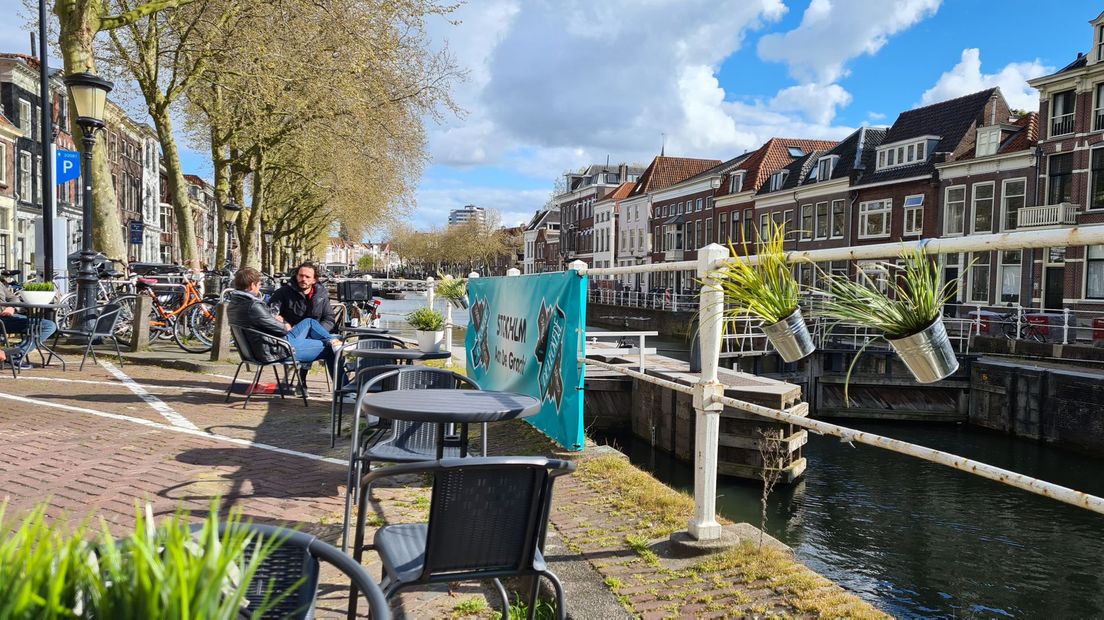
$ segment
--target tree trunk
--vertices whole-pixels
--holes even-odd
[[[196,233],[188,187],[183,175],[178,149],[174,138],[171,118],[167,109],[162,109],[152,116],[162,148],[163,157],[177,228],[177,236],[183,265],[192,270],[200,270],[200,258],[198,254]]]
[[[260,236],[260,226],[263,215],[264,201],[263,192],[264,152],[258,149],[255,159],[252,174],[251,199],[251,207],[242,236],[242,265],[260,268],[262,262],[259,250]]]
[[[124,243],[114,188],[111,183],[111,176],[104,141],[100,140],[93,149],[93,161],[91,173],[93,188],[92,214],[93,218],[93,248],[103,253],[110,258],[126,261],[128,257]],[[91,53],[93,36],[99,31],[100,15],[75,0],[60,0],[54,4],[54,12],[60,22],[60,47],[66,74],[85,72],[96,73],[95,60]],[[73,137],[79,148],[83,149],[83,131],[74,123]],[[70,97],[70,117],[76,120],[76,112]]]
[[[225,228],[228,221],[233,219],[234,214],[224,210],[224,206],[230,202],[230,191],[229,162],[225,153],[225,147],[218,139],[220,133],[212,122],[211,133],[211,144],[212,162],[214,170],[214,189],[218,212],[218,230],[221,231],[217,239],[215,264],[220,270],[225,263],[228,256],[227,242],[229,237]]]

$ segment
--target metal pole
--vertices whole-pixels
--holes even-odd
[[[78,301],[82,314],[82,328],[90,330],[96,319],[90,309],[95,306],[97,277],[94,268],[93,237],[92,233],[93,221],[93,191],[92,178],[93,150],[96,139],[95,134],[98,127],[88,124],[82,126],[83,165],[81,177],[84,187],[82,230],[82,245],[80,257],[80,268],[78,276]]]
[[[51,147],[53,143],[52,110],[52,99],[50,95],[47,37],[46,32],[47,16],[45,0],[38,0],[39,16],[39,40],[41,135],[42,153],[42,184],[43,250],[43,281],[52,281],[54,274],[54,247],[53,228],[55,191],[53,179],[53,151]]]

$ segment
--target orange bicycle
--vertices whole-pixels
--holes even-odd
[[[165,284],[153,279],[139,277],[136,281],[136,294],[120,296],[114,300],[121,308],[119,325],[120,337],[128,337],[133,329],[134,310],[137,296],[144,295],[152,299],[152,307],[150,313],[150,339],[172,339],[186,352],[202,353],[210,350],[213,342],[215,315],[215,307],[219,301],[218,297],[202,295],[191,277],[185,277],[183,284]]]

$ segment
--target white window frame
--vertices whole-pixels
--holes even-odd
[[[1086,246],[1085,255],[1085,261],[1083,295],[1083,299],[1104,300],[1104,291],[1098,296],[1090,296],[1088,289],[1089,275],[1090,267],[1095,263],[1104,263],[1104,246],[1098,245],[1093,246]],[[1100,248],[1101,256],[1097,257],[1092,256],[1093,248]]]
[[[831,216],[830,203],[826,201],[816,203],[814,210],[814,238],[820,240],[829,238],[831,225]],[[823,225],[822,222],[822,214],[823,216]]]
[[[1053,137],[1059,135],[1067,135],[1072,134],[1075,130],[1075,122],[1069,123],[1069,131],[1064,131],[1060,133],[1055,133],[1055,128],[1058,122],[1064,122],[1068,118],[1072,122],[1075,117],[1077,105],[1076,100],[1077,98],[1075,89],[1071,88],[1055,93],[1050,97],[1049,104],[1049,115],[1047,129],[1047,137]],[[1059,95],[1064,95],[1067,93],[1072,93],[1071,101],[1073,101],[1072,109],[1063,112],[1063,114],[1056,116],[1056,104]]]
[[[990,127],[983,127],[978,129],[975,145],[975,157],[981,157],[995,155],[999,148],[1000,142],[1001,130],[999,126],[992,126]]]
[[[830,239],[841,239],[846,236],[847,224],[847,216],[846,203],[842,198],[831,201],[830,210],[831,221],[830,222],[831,230]],[[841,215],[841,224],[838,233],[835,225],[836,220],[835,217],[837,210],[837,204],[839,207],[839,212]]]
[[[817,182],[825,181],[830,179],[839,158],[839,155],[828,155],[818,159],[817,168]]]
[[[32,201],[32,165],[31,152],[20,150],[18,156],[19,160],[18,165],[19,185],[17,195],[17,199],[27,202]]]
[[[944,196],[943,223],[943,236],[961,236],[965,234],[966,226],[966,185],[956,185],[945,188]],[[951,202],[949,199],[949,195],[952,190],[958,190],[962,189],[962,198],[961,203],[962,215],[961,219],[962,225],[962,230],[955,232],[949,231],[949,224],[952,219],[948,216],[951,208]]]
[[[8,177],[7,156],[7,143],[0,143],[0,185],[7,186],[9,185]]]
[[[996,191],[995,182],[989,181],[976,183],[971,188],[971,208],[970,229],[971,233],[983,233],[992,232],[993,219],[996,209]],[[993,193],[988,200],[990,201],[989,210],[990,228],[987,230],[977,228],[978,194],[978,189],[986,186],[990,187]]]
[[[921,139],[917,139],[902,143],[896,143],[879,147],[876,170],[880,170],[910,165],[926,161],[926,145],[929,140],[935,140],[937,136],[926,136]]]
[[[1008,199],[1011,197],[1023,197],[1023,206],[1026,206],[1026,197],[1027,177],[1016,177],[1018,178],[1004,179],[1002,182],[1001,195],[1000,222],[1001,226],[1000,230],[1011,230],[1015,228],[1010,228],[1006,225],[1008,217]],[[1023,183],[1023,194],[1010,194],[1008,190],[1009,183],[1019,182]]]
[[[968,303],[972,303],[989,304],[991,291],[993,259],[990,252],[985,252],[971,253],[970,258],[968,272],[966,298]],[[974,283],[976,271],[983,267],[986,269],[986,290],[984,298],[974,298]],[[979,260],[979,255],[984,255],[988,257],[988,262],[984,263]]]
[[[743,171],[730,173],[729,182],[729,193],[738,193],[742,191],[742,187],[746,173]]]
[[[812,203],[801,205],[800,210],[801,217],[800,224],[801,227],[800,234],[800,240],[810,240],[814,238],[815,228],[815,207]],[[810,225],[806,226],[807,221]]]
[[[903,204],[903,223],[902,236],[921,236],[923,229],[924,194],[914,194],[905,196]],[[919,198],[918,202],[912,200]],[[913,202],[916,204],[909,204]]]
[[[858,239],[872,239],[889,237],[891,232],[892,214],[892,200],[887,198],[877,200],[862,202],[859,205],[859,220]],[[871,216],[876,216],[878,215],[883,216],[881,232],[877,233],[867,233],[867,224]]]
[[[787,176],[788,176],[788,171],[782,170],[771,175],[769,183],[768,191],[772,192],[780,190],[784,184]]]
[[[33,129],[32,124],[32,107],[29,101],[21,98],[19,101],[19,108],[20,114],[19,127],[25,137],[31,137]]]
[[[1018,304],[1020,300],[1020,292],[1022,287],[1023,261],[1023,253],[1020,249],[1020,260],[1017,262],[1004,262],[1005,255],[1014,253],[1017,251],[1000,251],[997,253],[998,265],[998,278],[996,284],[997,303],[1006,303],[1004,290],[1005,270],[1015,269],[1017,275],[1014,296],[1015,300],[1007,300],[1007,302],[1013,302]]]

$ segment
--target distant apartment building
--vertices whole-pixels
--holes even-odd
[[[614,191],[624,182],[635,182],[643,172],[643,168],[622,163],[614,167],[599,164],[591,165],[580,172],[565,174],[566,189],[552,199],[560,214],[560,238],[559,251],[561,267],[574,260],[580,260],[593,266],[595,241],[594,236],[594,204]]]
[[[450,211],[448,226],[470,223],[469,222],[485,223],[486,219],[486,211],[484,208],[469,204],[460,209],[455,209]]]
[[[620,217],[620,204],[625,199],[635,186],[635,182],[624,182],[611,193],[594,205],[594,243],[593,266],[599,268],[615,266],[615,260],[617,249],[617,238],[618,224]],[[604,286],[613,287],[613,276],[601,276],[596,279]]]

